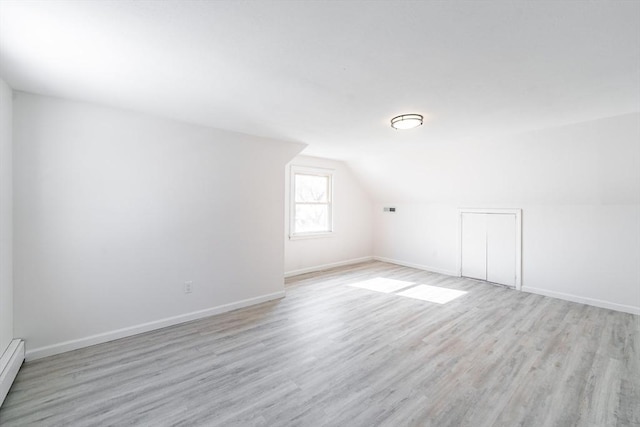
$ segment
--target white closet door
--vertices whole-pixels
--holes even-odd
[[[487,265],[486,260],[487,256],[486,235],[486,214],[466,213],[462,213],[462,235],[461,274],[465,277],[487,280]]]
[[[514,287],[516,283],[516,216],[511,214],[488,214],[486,219],[487,229],[487,281]]]

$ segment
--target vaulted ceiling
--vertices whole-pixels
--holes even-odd
[[[213,127],[309,144],[304,154],[355,161],[367,156],[379,156],[408,144],[440,144],[477,137],[481,139],[640,111],[640,1],[259,1],[4,1],[0,2],[0,74],[14,89],[128,108]],[[425,114],[426,124],[413,132],[394,131],[388,124],[391,116],[414,112]]]
[[[640,104],[640,23],[640,1],[566,1],[544,2],[496,1],[200,1],[5,1],[0,2],[0,73],[14,89],[99,103],[158,114],[198,124],[309,144],[305,154],[347,159],[361,157],[363,150],[380,151],[399,141],[444,141],[525,131],[636,111]],[[391,116],[414,111],[426,115],[426,125],[414,133],[401,133],[388,127]]]

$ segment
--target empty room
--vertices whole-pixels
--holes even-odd
[[[0,426],[15,426],[510,426],[640,426],[640,0],[347,1],[0,0]]]

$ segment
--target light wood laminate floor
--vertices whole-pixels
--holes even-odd
[[[0,412],[1,426],[183,425],[230,426],[636,426],[640,425],[640,317],[512,290],[472,280],[451,277],[380,262],[372,262],[287,279],[287,298],[27,363],[20,372]],[[441,302],[457,297],[443,304],[402,296],[405,287],[425,284],[409,293]],[[362,287],[372,287],[392,292],[373,291]]]

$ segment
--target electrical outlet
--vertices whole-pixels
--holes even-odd
[[[191,281],[188,281],[184,282],[184,292],[185,294],[192,293],[193,289],[193,282]]]

